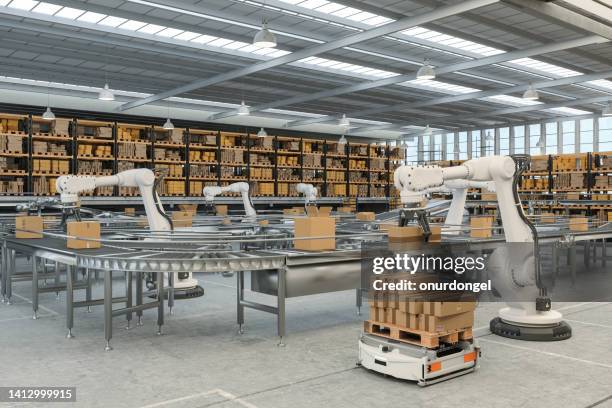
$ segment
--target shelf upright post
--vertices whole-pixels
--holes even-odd
[[[350,187],[350,142],[347,141],[344,147],[345,165],[346,172],[345,173],[345,184],[346,182],[345,198],[348,199],[350,205],[351,194]]]
[[[119,135],[118,125],[117,121],[114,121],[112,126],[113,148],[113,175],[118,173],[118,133]],[[114,185],[113,190],[113,196],[119,196],[119,187]]]
[[[187,197],[191,196],[190,171],[190,129],[186,128],[183,132],[183,141],[185,145],[184,148],[184,158],[185,162],[183,172],[185,179],[185,192]]]
[[[28,152],[27,161],[27,169],[28,173],[27,180],[27,191],[33,194],[33,178],[32,171],[33,167],[32,150],[33,143],[32,138],[33,133],[32,132],[32,113],[28,114],[27,125],[28,135],[26,143]]]
[[[246,174],[247,182],[250,187],[251,178],[250,165],[250,161],[251,141],[250,133],[251,132],[247,131],[246,136],[246,168],[247,176]]]
[[[299,147],[300,157],[299,161],[300,165],[300,181],[303,182],[304,182],[304,174],[303,161],[304,157],[303,146],[303,139],[304,138],[300,137]]]
[[[322,162],[323,168],[323,182],[321,195],[327,197],[328,195],[327,171],[327,153],[328,149],[327,140],[325,139],[322,146],[323,148],[323,158]]]
[[[553,164],[553,159],[552,155],[548,155],[548,192],[550,196],[552,194],[553,184],[554,179],[553,176],[552,172]]]
[[[217,145],[217,175],[217,185],[220,186],[221,184],[221,131],[217,131],[217,139],[216,137]]]
[[[371,144],[370,142],[367,146],[367,156],[366,160],[367,176],[367,196],[371,198],[371,148]]]
[[[71,137],[71,151],[72,157],[71,162],[72,174],[78,174],[78,149],[77,132],[77,128],[75,124],[76,120],[77,119],[73,119],[69,125],[69,134]]]

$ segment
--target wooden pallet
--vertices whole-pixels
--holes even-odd
[[[364,322],[364,331],[371,334],[395,340],[428,348],[435,348],[439,347],[441,343],[451,344],[456,343],[460,340],[465,340],[472,339],[473,335],[471,328],[467,328],[445,332],[429,332],[411,329],[385,323],[376,322],[368,320]]]

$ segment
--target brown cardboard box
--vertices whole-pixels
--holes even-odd
[[[381,320],[380,321],[381,316],[379,312],[380,309],[374,306],[371,306],[370,309],[369,319],[375,321],[380,322]]]
[[[484,201],[495,201],[497,200],[497,196],[496,193],[481,193],[481,200]]]
[[[470,237],[475,238],[490,238],[492,235],[493,217],[489,216],[475,216],[470,218],[470,225],[471,229],[470,232]]]
[[[173,211],[171,214],[172,222],[174,227],[192,227],[192,219],[193,213],[188,211]]]
[[[471,327],[474,322],[474,311],[469,311],[464,313],[443,317],[428,315],[420,315],[425,316],[426,324],[426,330],[430,332],[443,332]]]
[[[295,238],[304,238],[324,236],[331,238],[309,239],[304,239],[294,240],[294,245],[295,249],[306,250],[333,250],[336,248],[335,235],[335,219],[330,217],[309,217],[305,218],[296,218],[294,222],[295,231],[294,234]]]
[[[541,222],[544,223],[554,223],[555,221],[555,214],[553,213],[542,213],[541,216]]]
[[[332,207],[330,206],[323,206],[319,207],[319,215],[322,216],[329,216],[331,215]]]
[[[43,216],[17,216],[15,219],[15,238],[28,239],[35,239],[43,237],[42,231],[43,231]],[[27,231],[36,231],[34,232],[25,232]]]
[[[568,192],[567,195],[567,200],[579,200],[580,198],[580,193]]]
[[[398,310],[395,317],[396,319],[396,325],[401,327],[410,328],[410,314],[405,312],[400,311]]]
[[[389,226],[388,233],[389,241],[393,242],[410,241],[418,241],[422,239],[422,229],[418,226],[408,226],[404,227],[394,226]]]
[[[259,225],[263,227],[268,226],[269,224],[269,220],[259,220]]]
[[[124,209],[125,214],[127,215],[131,215],[131,216],[135,215],[135,208],[131,207],[128,207]]]
[[[439,317],[444,317],[458,314],[475,310],[476,306],[476,302],[464,302],[442,301],[437,301],[433,302],[429,301],[423,303],[423,313],[429,315],[433,315]]]
[[[231,221],[230,218],[226,217],[222,219],[222,225],[231,225]]]
[[[188,212],[192,213],[193,214],[197,213],[197,210],[198,204],[179,204],[178,207],[181,211]]]
[[[338,207],[337,210],[338,213],[344,213],[348,214],[352,213],[352,209],[351,207],[341,206],[343,207]]]
[[[302,208],[291,208],[287,209],[283,209],[283,215],[287,215],[300,216],[304,214],[304,209]]]
[[[384,322],[390,324],[396,324],[396,309],[391,308],[387,308],[385,309],[384,310],[384,315],[385,317]]]
[[[71,238],[67,238],[67,248],[76,249],[82,249],[101,248],[101,242],[92,240],[100,240],[100,224],[97,222],[67,222],[67,235],[69,236],[90,239],[86,240]]]
[[[216,214],[220,216],[224,216],[228,215],[228,206],[226,205],[217,205],[215,206],[216,210]]]
[[[588,231],[588,219],[585,217],[571,217],[569,221],[569,229],[572,231]]]
[[[375,221],[375,213],[373,212],[360,212],[356,214],[356,216],[357,220],[364,221]]]
[[[310,205],[306,207],[306,210],[307,216],[311,217],[315,217],[320,215],[317,207],[313,205]]]

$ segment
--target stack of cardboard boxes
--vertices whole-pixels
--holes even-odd
[[[126,158],[147,159],[147,144],[126,142],[118,144],[117,156],[121,158]]]
[[[585,182],[585,175],[581,173],[563,173],[555,176],[554,183],[554,188],[559,189],[586,189]]]
[[[274,194],[274,183],[256,183],[253,188],[252,195],[257,196],[273,196]]]
[[[318,168],[322,167],[321,159],[322,155],[318,154],[304,154],[303,157],[303,167],[314,168]]]
[[[193,177],[212,177],[216,176],[216,173],[214,172],[215,168],[214,166],[206,165],[201,165],[191,164],[189,168],[190,170],[190,176]]]
[[[285,155],[278,155],[277,158],[277,165],[280,166],[299,166],[299,156]]]
[[[33,159],[33,172],[40,173],[53,173],[68,174],[70,161],[68,160],[51,160],[37,159]]]
[[[259,167],[251,167],[250,170],[250,178],[254,180],[272,180],[273,178],[273,169],[271,168]]]
[[[0,151],[14,153],[23,153],[23,143],[24,139],[21,135],[5,134],[0,134]]]
[[[15,180],[9,181],[0,181],[0,193],[9,194],[22,194],[24,191],[24,180],[21,178],[16,178]]]
[[[216,160],[216,155],[214,151],[198,150],[190,150],[189,153],[189,161],[192,162],[215,162]]]

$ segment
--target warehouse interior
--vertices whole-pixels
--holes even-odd
[[[608,250],[612,231],[612,2],[599,0],[0,0],[0,366],[0,407],[39,406],[160,408],[199,407],[370,407],[377,404],[428,407],[457,404],[479,407],[612,407],[612,256]],[[427,259],[451,261],[430,268]]]

